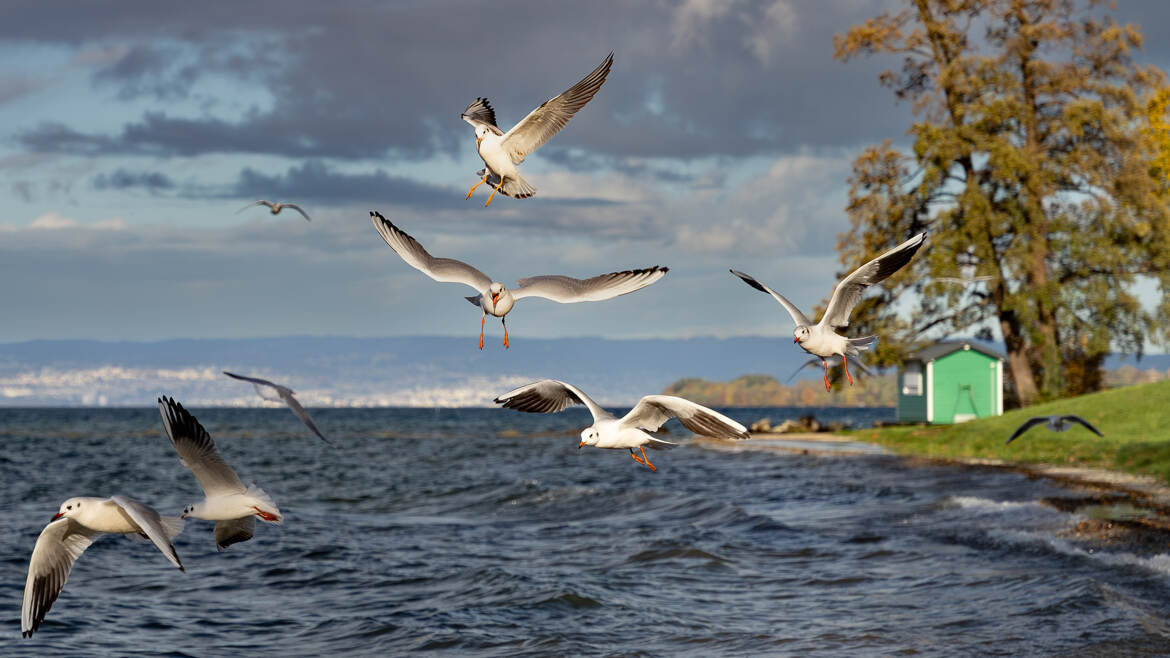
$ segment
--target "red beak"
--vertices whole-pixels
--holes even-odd
[[[798,343],[800,342],[800,338],[798,337],[794,337],[794,343]]]
[[[61,513],[57,513],[52,516],[51,521],[54,521],[65,516]]]
[[[492,296],[492,302],[494,306],[497,302],[499,297],[500,297],[500,293],[493,293]]]

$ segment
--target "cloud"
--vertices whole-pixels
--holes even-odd
[[[308,200],[337,203],[386,202],[410,206],[434,208],[438,207],[467,208],[462,195],[452,188],[420,182],[404,177],[388,175],[382,168],[370,173],[344,173],[331,169],[321,161],[309,161],[297,166],[291,167],[283,174],[267,175],[251,168],[242,169],[228,196],[250,198],[265,198],[273,200]]]
[[[173,189],[176,185],[167,175],[160,172],[132,172],[120,168],[109,174],[100,174],[94,178],[93,183],[94,188],[101,190],[111,189],[116,190],[122,190],[134,188],[143,188],[152,194],[157,194],[161,191]]]
[[[55,212],[51,212],[40,215],[27,225],[27,229],[43,230],[81,229],[102,230],[125,230],[127,226],[125,221],[119,218],[115,218],[83,223],[75,219],[63,216]]]

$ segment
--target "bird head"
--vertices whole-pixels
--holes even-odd
[[[186,519],[189,514],[193,511],[194,507],[193,505],[189,505],[183,509],[182,513],[181,513],[179,518]]]
[[[489,287],[489,296],[491,299],[494,306],[497,302],[505,290],[505,288],[503,284],[494,281]]]
[[[482,125],[475,126],[475,129],[477,146],[481,143],[486,136],[489,131],[487,127]]]
[[[797,326],[794,331],[794,343],[799,343],[803,340],[808,339],[810,335],[810,331],[809,327],[801,325],[803,326]]]
[[[585,428],[581,433],[581,441],[579,444],[579,449],[587,445],[591,446],[596,445],[599,439],[599,435],[597,431],[594,427]]]
[[[54,521],[60,518],[67,517],[75,517],[79,512],[83,501],[79,498],[71,498],[62,503],[58,512],[52,517],[51,521]]]

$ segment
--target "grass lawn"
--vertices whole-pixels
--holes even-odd
[[[1086,466],[1151,475],[1170,484],[1170,384],[1170,380],[1115,389],[1011,411],[1002,416],[975,420],[955,425],[902,427],[856,430],[848,433],[857,439],[882,445],[894,453],[943,458],[985,458],[1009,461]],[[1106,435],[1102,439],[1078,424],[1063,433],[1051,432],[1042,425],[1035,426],[1007,446],[1003,443],[1021,423],[1033,416],[1059,414],[1079,414]]]

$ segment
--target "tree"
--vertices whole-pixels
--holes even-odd
[[[1117,25],[1097,1],[1081,7],[1071,0],[906,0],[904,10],[882,14],[835,37],[836,58],[846,61],[862,55],[891,54],[902,56],[901,70],[882,73],[881,80],[901,100],[911,101],[916,119],[909,130],[914,152],[906,156],[887,143],[869,148],[854,162],[848,209],[852,226],[839,240],[842,263],[851,268],[921,230],[929,230],[928,244],[912,264],[890,279],[879,297],[865,300],[854,312],[855,323],[884,337],[875,364],[896,362],[927,332],[949,334],[978,327],[990,338],[989,322],[999,328],[1005,342],[1010,380],[1021,405],[1100,387],[1102,359],[1112,350],[1140,355],[1146,340],[1166,340],[1170,332],[1140,305],[1133,288],[1142,276],[1157,279],[1162,295],[1160,315],[1170,311],[1170,219],[1164,193],[1166,168],[1158,169],[1158,132],[1150,117],[1165,119],[1165,77],[1157,68],[1136,65],[1132,56],[1142,41],[1137,27]],[[897,319],[895,299],[912,288],[922,301],[909,322]],[[968,285],[938,279],[964,276],[991,277]]]

